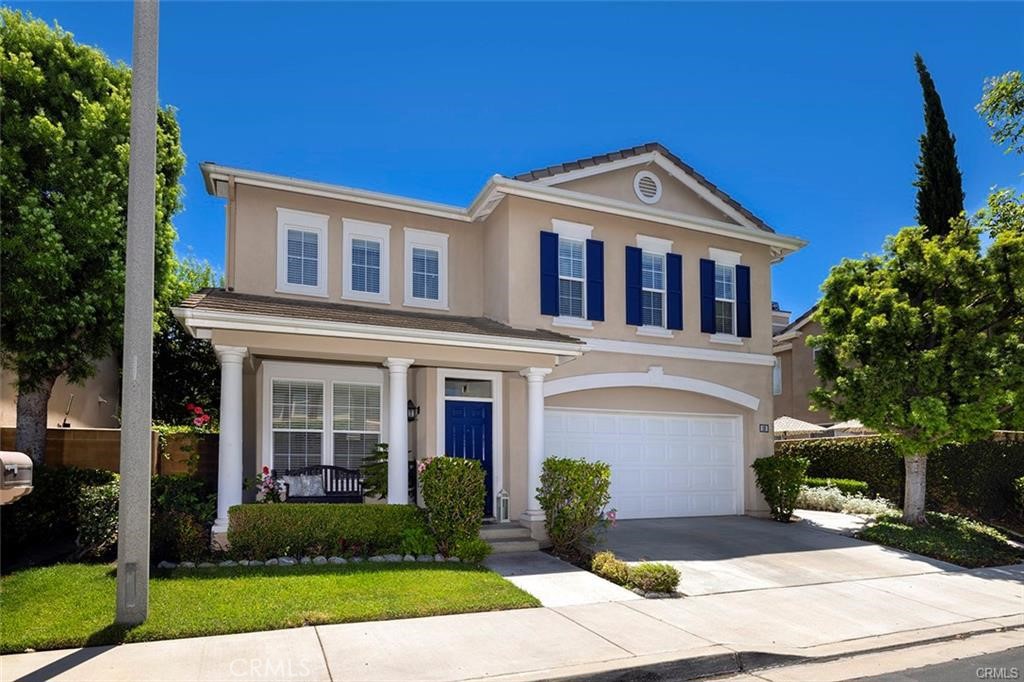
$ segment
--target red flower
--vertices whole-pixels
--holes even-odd
[[[262,471],[264,475],[269,475],[270,471],[270,470],[268,466],[263,466]]]
[[[192,412],[197,415],[202,415],[203,413],[203,408],[199,406],[193,406]]]
[[[193,411],[196,406],[192,403],[187,403],[185,407],[187,411]]]

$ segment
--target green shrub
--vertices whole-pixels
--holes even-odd
[[[154,514],[152,518],[151,535],[152,558],[156,561],[164,560],[176,562],[185,561],[199,562],[210,554],[210,541],[209,528],[198,521],[194,515],[174,510]]]
[[[425,529],[423,516],[420,510],[411,505],[329,504],[245,504],[232,507],[229,511],[228,541],[233,555],[242,558],[263,560],[282,556],[351,554],[366,555],[398,551],[401,546],[404,531],[409,528]]]
[[[801,509],[816,510],[854,514],[875,515],[892,510],[892,505],[884,498],[868,498],[861,495],[849,495],[844,493],[836,487],[805,487],[801,489],[795,505]]]
[[[545,527],[554,553],[574,562],[580,561],[587,556],[596,540],[595,532],[605,521],[605,508],[610,500],[610,467],[605,463],[576,459],[549,457],[544,461],[537,498],[545,514]]]
[[[875,524],[866,526],[858,535],[863,539],[956,564],[968,568],[1013,564],[1024,559],[1024,551],[1008,543],[1005,535],[982,523],[961,517],[933,512],[926,513],[928,524],[924,526],[911,526],[903,523],[899,512],[879,516]]]
[[[75,501],[77,512],[76,554],[80,558],[103,558],[117,545],[119,482],[115,480],[108,483],[83,488]]]
[[[402,533],[400,552],[404,555],[432,555],[436,553],[437,549],[435,540],[430,535],[424,527],[411,527],[405,529]]]
[[[628,586],[646,592],[654,592],[667,593],[674,592],[678,584],[680,577],[680,572],[669,564],[653,562],[646,562],[628,567]]]
[[[170,512],[177,512],[189,515],[199,524],[204,525],[212,524],[216,513],[216,497],[207,487],[206,482],[183,474],[157,475],[152,478],[151,499],[151,508],[154,515]]]
[[[465,563],[477,564],[482,562],[492,551],[491,545],[478,536],[461,537],[455,543],[453,555]]]
[[[1012,482],[1024,475],[1024,441],[983,441],[974,443],[946,445],[927,457],[927,502],[930,508],[994,519],[1001,518],[1014,510],[1016,493]],[[871,492],[900,504],[903,498],[904,464],[892,441],[884,437],[862,438],[829,438],[775,442],[776,455],[804,457],[810,461],[808,475],[816,477],[845,478],[867,482]]]
[[[436,457],[423,462],[420,477],[427,522],[441,553],[451,555],[458,540],[478,536],[482,523],[486,490],[484,470],[478,461],[451,457]]]
[[[756,459],[752,466],[755,471],[758,486],[770,507],[772,517],[778,521],[787,523],[790,519],[809,463],[806,459],[795,457],[783,457],[773,456]]]
[[[812,488],[822,488],[829,487],[837,489],[845,494],[856,494],[867,495],[869,491],[869,487],[866,482],[849,479],[805,477],[803,485]]]
[[[0,516],[0,536],[2,540],[5,559],[11,558],[19,549],[38,541],[52,543],[63,537],[73,537],[76,532],[78,520],[78,508],[74,502],[86,487],[100,485],[117,480],[117,474],[107,470],[39,465],[33,469],[33,492],[3,508],[3,512]]]
[[[591,570],[596,574],[614,583],[621,585],[627,584],[629,576],[629,567],[625,562],[617,559],[613,552],[607,551],[596,553],[591,562]]]
[[[1024,475],[1014,480],[1013,485],[1015,493],[1015,502],[1018,512],[1024,513]]]

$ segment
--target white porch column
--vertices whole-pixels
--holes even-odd
[[[408,368],[414,363],[414,359],[400,358],[388,358],[384,364],[389,369],[389,408],[388,441],[389,450],[388,465],[388,491],[387,500],[388,504],[408,504],[408,434],[407,403],[408,399],[407,378]]]
[[[528,422],[527,434],[528,438],[527,487],[527,496],[526,509],[521,518],[528,522],[542,521],[544,516],[536,497],[537,489],[539,488],[544,457],[544,400],[543,385],[544,377],[552,372],[550,368],[530,367],[519,372],[528,382],[527,390]]]
[[[214,543],[222,543],[228,528],[228,511],[230,507],[241,503],[243,483],[242,434],[242,365],[248,348],[231,346],[214,346],[221,366],[220,431],[218,453],[217,516],[212,529]]]

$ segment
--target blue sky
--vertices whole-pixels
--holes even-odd
[[[807,238],[812,245],[774,268],[774,297],[797,314],[813,303],[830,266],[841,258],[878,250],[885,236],[913,222],[916,140],[922,129],[921,96],[911,57],[920,50],[936,80],[957,144],[969,210],[979,208],[991,186],[1022,186],[1020,157],[1002,155],[974,110],[985,77],[1024,67],[1024,15],[1015,4],[809,4],[456,4],[163,3],[161,17],[160,98],[178,109],[187,159],[185,209],[176,219],[180,250],[223,266],[223,203],[205,194],[197,163],[204,160],[462,205],[466,205],[492,173],[507,174],[654,140],[660,141],[781,232]],[[130,3],[13,3],[74,33],[80,41],[98,46],[114,59],[130,62],[131,7]]]

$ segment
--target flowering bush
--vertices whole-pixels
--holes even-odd
[[[277,482],[268,466],[263,466],[261,473],[257,477],[253,485],[256,490],[256,501],[263,503],[274,503],[283,501],[280,487]]]
[[[602,530],[615,522],[615,510],[604,510],[610,500],[610,468],[608,464],[577,459],[550,457],[544,461],[540,487],[537,492],[537,498],[545,514],[545,526],[554,553],[574,562],[582,561],[590,553],[590,549],[596,541],[596,531]]]
[[[208,428],[211,421],[211,416],[206,412],[202,406],[191,403],[187,403],[185,407],[187,412],[191,414],[191,421],[193,426],[202,429]]]
[[[437,541],[439,551],[447,556],[452,554],[460,540],[477,537],[482,524],[486,491],[484,470],[478,461],[451,457],[436,457],[419,462],[417,468],[422,485],[423,502],[426,508],[427,523]]]

